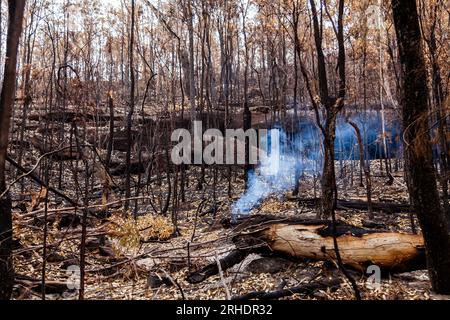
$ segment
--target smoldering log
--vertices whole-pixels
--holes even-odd
[[[255,245],[259,247],[264,245],[274,253],[294,258],[312,260],[335,261],[335,254],[333,240],[332,225],[330,221],[293,219],[265,216],[255,216],[247,220],[244,228],[240,227],[233,239],[238,249],[248,250]],[[375,231],[349,225],[339,221],[336,226],[337,231],[336,235],[340,253],[343,263],[347,266],[364,273],[369,265],[377,265],[383,270],[390,272],[402,272],[426,268],[424,241],[421,235],[406,234],[379,230]]]

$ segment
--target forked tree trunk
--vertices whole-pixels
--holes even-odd
[[[338,43],[338,63],[337,67],[339,76],[339,84],[336,97],[330,95],[325,55],[322,42],[323,38],[322,30],[323,26],[323,20],[319,16],[316,7],[315,1],[310,0],[310,5],[312,13],[314,36],[315,45],[317,54],[317,64],[320,100],[325,110],[326,116],[325,126],[322,125],[318,109],[316,103],[312,102],[316,112],[316,119],[324,137],[324,160],[322,178],[322,210],[319,216],[328,217],[333,216],[337,195],[336,181],[334,163],[334,148],[336,124],[337,117],[344,107],[344,99],[346,95],[345,53],[343,20],[344,10],[344,0],[339,0],[338,11],[337,28],[334,29],[336,38]],[[311,96],[311,101],[315,98]]]
[[[8,0],[9,14],[9,18],[4,76],[0,99],[0,195],[6,188],[6,160],[10,123],[14,101],[16,74],[17,54],[20,35],[22,31],[22,23],[25,5],[25,0]],[[5,197],[0,198],[0,300],[8,299],[11,297],[14,279],[14,272],[12,258],[12,226],[11,201],[8,192]]]
[[[403,113],[403,125],[406,129],[404,135],[406,144],[405,149],[409,163],[408,170],[411,186],[410,190],[414,208],[418,218],[425,240],[428,268],[433,289],[438,293],[445,294],[450,294],[450,235],[446,217],[441,207],[436,180],[436,173],[433,166],[432,149],[429,132],[428,120],[429,108],[427,100],[427,73],[423,53],[416,2],[415,0],[392,0],[393,15],[399,49],[400,61],[402,65],[402,89],[401,102]]]

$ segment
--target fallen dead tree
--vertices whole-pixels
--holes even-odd
[[[52,154],[52,159],[56,161],[62,161],[79,160],[82,158],[82,154],[81,149],[76,146],[67,145],[62,148],[60,148],[58,152]],[[44,142],[43,139],[37,136],[30,137],[31,144],[39,151],[41,155],[53,152]]]
[[[37,279],[24,275],[18,275],[18,273],[15,277],[15,283],[22,286],[27,289],[38,293],[42,293],[42,284],[43,284],[41,279]],[[46,294],[61,294],[66,291],[69,291],[68,285],[67,281],[54,281],[46,280],[45,283],[45,290]]]
[[[163,152],[157,152],[153,154],[142,155],[142,159],[132,159],[130,163],[129,170],[130,174],[135,174],[144,173],[148,170],[152,170],[158,172],[167,172],[167,166],[169,166],[169,170],[172,170],[172,166],[168,161],[167,155]],[[121,176],[127,174],[127,167],[125,163],[121,162],[111,162],[110,172],[111,176]]]
[[[411,205],[407,204],[387,203],[377,202],[372,202],[371,204],[373,211],[381,211],[387,213],[406,213],[411,212]],[[355,201],[339,200],[337,205],[338,209],[349,209],[364,210],[368,210],[368,203],[364,201]]]
[[[61,111],[48,112],[40,114],[38,113],[33,113],[28,116],[28,120],[42,122],[42,121],[49,122],[67,123],[87,121],[96,121],[105,123],[110,121],[111,118],[109,114],[99,113],[93,113],[86,111],[81,112],[77,111],[67,111],[59,110]],[[119,116],[114,116],[113,119],[115,121],[123,121],[123,117]]]
[[[329,289],[334,290],[338,289],[341,284],[342,280],[338,278],[330,280],[314,282],[300,285],[293,287],[278,290],[269,292],[263,291],[256,291],[246,294],[239,296],[232,297],[232,300],[248,300],[255,299],[266,300],[270,300],[277,299],[290,296],[296,294],[311,294],[319,290]]]
[[[210,264],[195,272],[188,275],[187,280],[190,283],[194,284],[199,283],[205,280],[211,276],[215,275],[219,273],[218,262],[213,262],[215,263]],[[227,256],[219,260],[220,265],[222,270],[225,270],[235,265],[244,260],[247,255],[248,254],[246,250],[234,249],[236,250],[231,251]]]
[[[246,255],[252,252],[267,253],[303,260],[324,261],[334,262],[336,258],[333,243],[332,225],[330,221],[318,220],[307,220],[259,215],[239,220],[234,230],[232,239],[236,246],[236,250],[232,251],[228,256],[220,260],[221,266],[225,270],[245,259]],[[343,264],[352,269],[364,273],[369,265],[377,265],[381,269],[390,273],[401,272],[424,269],[426,266],[424,244],[422,236],[385,231],[376,231],[353,226],[337,221],[336,230],[336,236]],[[218,272],[216,262],[215,262],[187,276],[187,281],[191,283],[197,283],[202,281]]]
[[[385,231],[375,231],[349,225],[338,221],[336,236],[343,263],[353,269],[364,272],[369,265],[378,265],[381,269],[393,272],[401,272],[425,268],[425,255],[423,238],[419,235],[407,234]],[[233,240],[239,248],[247,248],[257,244],[266,246],[273,252],[296,258],[329,261],[335,261],[335,255],[333,241],[332,226],[330,221],[290,219],[280,220],[270,220],[270,218],[260,217],[261,222],[250,226],[235,236]]]
[[[387,213],[406,213],[411,212],[411,206],[408,204],[404,204],[381,202],[373,202],[371,203],[373,211],[381,211]],[[337,204],[337,209],[349,209],[364,210],[368,210],[368,203],[364,201],[350,200],[346,200],[338,199]],[[320,198],[307,198],[287,197],[288,200],[293,201],[297,201],[300,205],[308,207],[317,207],[320,203]]]

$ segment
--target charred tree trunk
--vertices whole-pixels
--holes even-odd
[[[364,171],[365,178],[366,182],[366,190],[368,209],[368,214],[370,219],[374,218],[373,214],[372,203],[371,193],[372,193],[371,187],[371,183],[370,168],[369,163],[366,163],[364,155],[364,149],[362,136],[359,128],[357,124],[349,120],[348,121],[348,122],[354,129],[357,138],[359,149],[359,157],[361,170]]]
[[[439,174],[442,191],[443,205],[449,223],[450,221],[449,189],[448,191],[450,158],[449,147],[447,136],[448,131],[447,120],[447,111],[444,105],[445,99],[445,93],[443,89],[443,85],[441,73],[438,60],[438,49],[436,36],[437,18],[437,12],[443,9],[438,7],[443,4],[437,1],[431,9],[432,13],[432,21],[428,38],[424,36],[424,39],[428,47],[431,70],[432,95],[434,103],[434,109],[436,113],[436,119],[438,122],[438,130],[440,153],[440,176]]]
[[[321,120],[315,103],[313,103],[316,109],[316,116],[318,124],[324,137],[324,158],[322,178],[322,197],[323,201],[320,216],[331,217],[334,211],[337,195],[336,181],[334,163],[334,148],[336,124],[337,116],[344,106],[344,100],[346,93],[345,54],[343,21],[344,7],[344,0],[339,0],[338,20],[337,29],[333,21],[332,22],[338,44],[338,63],[337,67],[339,76],[339,84],[337,90],[337,97],[331,97],[328,82],[325,58],[322,41],[323,37],[322,30],[323,26],[320,18],[320,24],[315,2],[310,0],[310,4],[312,12],[314,35],[315,44],[317,55],[317,62],[319,85],[319,96],[326,113],[325,126],[321,125]]]
[[[109,168],[111,164],[112,153],[113,149],[114,141],[114,103],[113,99],[112,94],[110,91],[107,98],[108,102],[109,114],[110,117],[109,122],[109,138],[107,147],[107,151],[105,163],[106,168]]]
[[[334,150],[335,136],[336,119],[333,118],[328,119],[325,127],[324,142],[324,158],[323,171],[321,183],[322,193],[322,202],[321,215],[328,217],[334,211],[336,207],[337,197],[337,190],[335,174],[335,169],[334,160],[335,154]]]
[[[17,55],[19,40],[22,30],[22,23],[25,5],[25,0],[8,0],[9,16],[6,55],[4,70],[4,76],[0,99],[0,195],[6,188],[6,160],[10,123],[14,101],[16,74]],[[14,272],[12,258],[12,225],[11,200],[8,192],[5,197],[0,198],[0,300],[9,299],[12,293],[14,278]]]
[[[449,227],[444,213],[441,207],[436,180],[436,173],[433,166],[432,151],[428,125],[428,113],[429,109],[427,98],[426,68],[422,48],[422,42],[416,3],[416,0],[392,0],[393,15],[399,49],[400,61],[402,65],[402,91],[401,102],[403,113],[403,125],[406,130],[404,134],[407,145],[405,149],[409,163],[408,170],[411,181],[413,203],[425,240],[428,268],[433,289],[438,293],[450,294],[450,240]]]
[[[298,105],[297,101],[298,89],[298,65],[297,60],[302,58],[298,54],[301,50],[300,45],[298,41],[298,34],[299,12],[299,6],[297,2],[293,2],[292,21],[292,26],[294,34],[294,81],[293,95],[294,105],[294,112],[295,130],[297,131],[299,128],[299,124]],[[298,163],[296,166],[295,175],[295,185],[292,194],[294,196],[298,196],[300,191],[300,178],[301,174],[300,165],[300,159],[297,159]],[[302,155],[298,154],[297,156],[299,157]],[[293,139],[296,139],[295,134]]]
[[[187,12],[186,14],[187,18],[188,33],[189,59],[188,57],[189,65],[189,76],[188,80],[189,86],[188,95],[189,93],[190,110],[191,124],[195,121],[197,116],[196,107],[196,102],[195,100],[196,96],[195,77],[194,42],[194,28],[193,26],[194,14],[192,10],[192,0],[188,0],[186,4],[186,8]]]
[[[132,119],[134,111],[135,103],[135,83],[134,60],[134,37],[135,15],[135,2],[136,1],[132,0],[131,7],[131,25],[130,32],[129,55],[130,83],[130,99],[129,112],[127,116],[127,125],[126,129],[128,141],[127,147],[126,160],[126,170],[125,191],[125,195],[126,199],[124,205],[126,211],[129,207],[129,199],[131,195],[131,174],[130,170],[131,162],[131,155],[132,139],[131,135]]]
[[[249,52],[247,40],[246,21],[246,17],[248,8],[242,8],[242,20],[243,34],[245,50],[245,57],[244,80],[244,100],[243,123],[243,129],[246,133],[246,131],[251,128],[251,124],[252,120],[248,100],[248,79],[249,57]],[[246,138],[245,147],[245,164],[244,168],[245,190],[248,186],[248,176],[253,166],[250,163],[250,148],[252,147]]]

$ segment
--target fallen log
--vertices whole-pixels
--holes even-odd
[[[153,272],[149,274],[149,275],[147,278],[147,287],[153,289],[161,287],[163,285],[169,286],[169,287],[173,285],[173,284],[172,280],[168,277],[159,275],[158,273]]]
[[[136,159],[132,159],[130,163],[129,170],[130,174],[135,174],[144,173],[151,168],[153,172],[165,172],[167,169],[167,165],[169,165],[169,169],[171,169],[171,165],[172,164],[168,163],[166,153],[159,152],[152,155],[148,155],[142,156],[142,160]],[[116,163],[112,162],[111,165],[110,172],[111,176],[121,176],[127,174],[127,167],[125,163]]]
[[[84,206],[78,203],[73,199],[69,197],[61,191],[51,186],[38,177],[34,172],[23,167],[16,162],[11,158],[7,155],[6,161],[23,173],[32,180],[38,184],[42,187],[45,187],[49,191],[60,197],[76,208],[83,208]],[[60,219],[59,227],[63,228],[70,225],[74,227],[80,223],[81,214],[66,214]],[[101,216],[96,212],[90,208],[86,210],[88,210],[89,218],[92,216],[98,219],[101,219]]]
[[[53,193],[58,196],[65,200],[72,205],[76,207],[83,207],[80,205],[74,200],[70,198],[61,191],[56,189],[52,187],[42,180],[33,172],[28,169],[25,168],[20,165],[11,158],[7,156],[6,161],[7,161],[13,166],[25,174],[31,179],[37,183],[41,186],[46,188]]]
[[[293,219],[265,216],[254,216],[245,223],[247,227],[238,231],[233,240],[238,249],[248,250],[253,246],[260,247],[264,245],[271,251],[278,254],[300,259],[330,261],[335,261],[335,254],[333,242],[332,225],[330,221]],[[368,266],[375,265],[388,272],[402,272],[426,268],[424,242],[421,235],[406,234],[379,230],[375,231],[349,225],[342,222],[337,222],[336,229],[336,236],[343,263],[354,270],[365,272]]]
[[[52,155],[52,159],[56,161],[61,161],[80,160],[82,157],[82,153],[77,146],[71,146],[67,145],[57,152]],[[39,151],[41,155],[52,152],[46,145],[43,140],[37,136],[30,137],[31,144]]]
[[[204,267],[198,271],[192,273],[188,275],[187,280],[189,283],[194,284],[200,283],[210,277],[219,273],[218,265],[216,261]],[[237,249],[232,251],[225,257],[219,261],[222,271],[224,271],[245,259],[249,252],[242,250]]]
[[[44,114],[33,113],[28,116],[28,120],[33,121],[43,122],[43,121],[47,122],[68,123],[87,121],[97,121],[105,123],[109,121],[111,117],[109,114],[99,113],[90,113],[85,111],[81,112],[75,111],[64,111],[60,111],[48,112]],[[112,118],[116,121],[122,121],[124,117],[116,116]]]
[[[407,213],[411,211],[411,205],[407,204],[387,203],[379,202],[372,202],[372,209],[375,211],[381,211],[387,213]],[[368,210],[368,203],[364,201],[358,201],[338,200],[337,205],[338,209],[349,209],[364,210]]]
[[[28,289],[38,293],[42,293],[42,279],[37,279],[23,275],[15,275],[15,283],[23,286]],[[70,291],[67,281],[55,281],[47,280],[45,283],[45,294],[61,294],[67,291]]]
[[[130,174],[134,174],[145,173],[146,169],[146,165],[142,162],[137,160],[132,160],[130,163],[128,170]],[[126,164],[122,163],[119,164],[110,169],[110,172],[111,176],[118,176],[125,175],[127,172],[127,168]]]
[[[338,289],[342,281],[341,279],[335,277],[335,279],[324,281],[320,281],[313,283],[304,284],[290,288],[273,291],[272,292],[260,291],[251,292],[240,296],[236,296],[232,297],[232,300],[249,300],[254,299],[267,300],[271,300],[291,296],[295,294],[306,294],[310,295],[319,290],[327,289],[334,290]]]
[[[336,262],[331,221],[323,220],[310,220],[262,215],[256,215],[249,217],[237,219],[237,223],[234,227],[232,239],[237,248],[219,262],[223,271],[244,260],[248,254],[253,253],[276,255],[302,260],[325,261]],[[371,230],[353,226],[337,221],[336,228],[336,236],[341,257],[344,265],[364,274],[368,266],[377,265],[383,272],[394,273],[425,269],[426,265],[424,242],[421,235],[406,234],[379,230]],[[213,262],[199,270],[191,273],[187,277],[188,282],[194,284],[199,283],[211,276],[218,274],[217,262]],[[229,226],[229,222],[222,221],[223,225]]]
[[[407,213],[411,211],[411,206],[408,204],[404,204],[381,202],[372,202],[372,209],[375,211],[381,211],[387,213]],[[337,204],[337,209],[345,209],[368,210],[368,203],[364,201],[348,200],[338,199]],[[317,207],[320,203],[320,198],[307,198],[287,197],[288,200],[293,201],[297,201],[300,205],[308,207]]]

